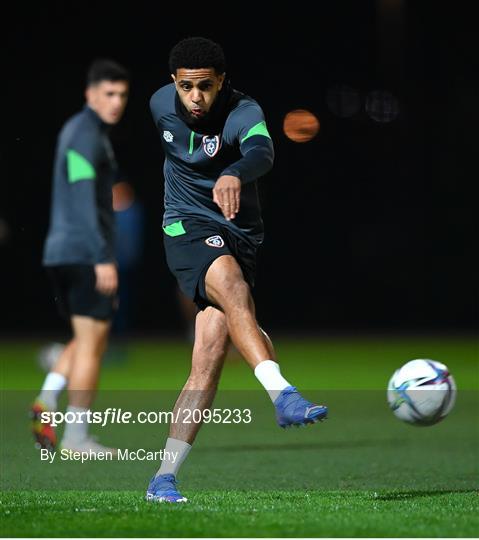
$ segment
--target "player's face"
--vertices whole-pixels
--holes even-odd
[[[124,112],[128,100],[129,86],[126,81],[101,81],[100,83],[89,86],[86,91],[87,104],[96,112],[103,122],[110,124],[116,124],[121,118]]]
[[[190,114],[192,118],[198,120],[205,116],[209,111],[223,85],[225,74],[218,75],[213,68],[190,69],[182,68],[176,70],[176,75],[172,74],[179,97],[184,106]]]

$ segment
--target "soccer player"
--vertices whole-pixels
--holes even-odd
[[[66,424],[61,444],[63,449],[98,452],[107,450],[89,436],[85,413],[91,407],[99,376],[101,359],[106,347],[111,321],[116,305],[118,277],[114,253],[114,219],[112,203],[112,184],[117,175],[117,166],[108,133],[109,127],[120,122],[126,106],[129,90],[129,74],[124,67],[109,59],[96,59],[87,72],[86,106],[66,122],[58,137],[54,167],[50,225],[44,248],[43,261],[53,285],[55,302],[61,315],[71,322],[73,336],[46,378],[42,388],[32,407],[33,432],[37,442],[43,448],[53,449],[58,441],[51,425],[40,423],[40,413],[56,409],[58,396],[68,382],[69,400],[68,411],[75,413],[80,421]]]
[[[233,89],[225,75],[225,58],[221,45],[201,37],[189,37],[177,43],[170,52],[169,67],[173,82],[161,88],[152,96],[150,104],[153,118],[160,134],[165,157],[164,169],[165,185],[164,241],[167,263],[183,291],[198,307],[191,370],[187,381],[175,404],[175,419],[178,410],[208,409],[213,401],[230,339],[252,369],[274,404],[278,424],[282,427],[312,423],[327,417],[327,408],[307,401],[281,374],[270,339],[258,325],[251,290],[254,283],[256,252],[263,239],[263,229],[256,181],[271,169],[274,156],[273,146],[262,110],[254,99]],[[176,455],[175,463],[165,460],[147,488],[146,499],[151,501],[183,502],[187,500],[177,491],[176,476],[196,437],[200,424],[181,422],[171,424],[164,455]]]

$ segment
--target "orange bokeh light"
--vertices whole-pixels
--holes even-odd
[[[303,109],[295,109],[286,114],[283,124],[283,130],[286,136],[293,141],[299,143],[308,142],[316,136],[320,128],[320,123],[318,118],[314,114],[307,110]]]
[[[121,181],[113,185],[112,192],[112,198],[113,208],[115,212],[120,212],[128,209],[133,203],[135,198],[134,191],[133,187],[127,181]]]

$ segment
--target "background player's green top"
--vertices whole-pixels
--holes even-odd
[[[94,264],[114,261],[114,218],[112,204],[112,185],[117,176],[117,167],[112,147],[107,134],[108,127],[90,107],[86,106],[83,110],[68,120],[59,134],[55,157],[50,225],[44,248],[43,264],[47,266],[70,264]]]
[[[265,123],[264,114],[255,100],[239,92],[227,88],[218,94],[215,115],[216,121],[195,130],[182,116],[174,83],[161,87],[152,97],[150,103],[152,115],[160,134],[165,156],[164,168],[165,186],[165,209],[163,227],[189,217],[213,219],[228,227],[237,235],[256,245],[263,241],[263,229],[256,180],[271,169],[274,157],[273,145]],[[222,175],[231,175],[240,178],[242,184],[240,206],[240,211],[234,220],[228,221],[224,218],[219,207],[213,201],[212,190],[216,181]],[[223,98],[229,90],[228,99]]]

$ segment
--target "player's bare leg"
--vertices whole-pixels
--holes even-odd
[[[100,369],[102,356],[105,351],[111,322],[96,320],[90,317],[80,316],[73,316],[71,320],[76,343],[70,374],[68,388],[70,405],[78,407],[83,407],[87,408],[91,406],[96,390]]]
[[[249,286],[244,279],[241,269],[233,256],[225,255],[215,260],[209,268],[205,278],[206,292],[210,300],[220,307],[225,313],[228,330],[233,343],[244,358],[253,369],[261,362],[265,360],[273,360],[274,353],[271,341],[263,330],[259,326],[256,320],[254,303]]]
[[[229,340],[225,316],[221,311],[212,307],[208,307],[196,315],[195,340],[192,356],[192,366],[189,376],[175,405],[174,412],[174,418],[179,410],[205,410],[210,407],[215,395],[228,348]],[[201,425],[197,423],[184,423],[180,422],[171,424],[170,431],[170,437],[192,444]]]
[[[181,465],[186,458],[201,426],[202,422],[183,422],[185,413],[191,418],[189,411],[199,410],[203,411],[209,409],[214,399],[229,344],[229,339],[225,315],[217,309],[212,307],[208,307],[196,315],[195,340],[192,357],[192,367],[188,378],[175,404],[173,412],[174,418],[178,417],[179,421],[170,425],[169,437],[166,443],[164,451],[164,458],[157,473],[150,483],[146,496],[147,500],[158,502],[187,502],[185,498],[176,490],[176,476]]]
[[[71,319],[75,342],[75,346],[68,384],[69,400],[68,412],[72,412],[76,414],[78,421],[66,424],[62,442],[62,447],[75,450],[91,449],[95,451],[109,450],[116,453],[116,449],[108,449],[92,441],[88,434],[88,424],[86,420],[86,415],[94,399],[100,372],[101,360],[106,348],[110,326],[110,322],[97,320],[90,317],[74,315]]]
[[[51,372],[60,374],[68,380],[73,360],[74,353],[76,343],[73,337],[67,344],[59,356],[52,368]]]
[[[46,377],[40,393],[36,399],[36,402],[42,402],[48,410],[56,410],[58,397],[67,384],[71,368],[73,361],[73,357],[75,349],[75,339],[72,339],[63,349],[56,360],[56,361]]]
[[[43,448],[53,451],[57,443],[57,439],[54,427],[48,423],[40,422],[41,414],[46,411],[55,411],[57,408],[57,402],[59,396],[67,384],[70,371],[73,361],[73,357],[75,349],[75,341],[73,338],[63,349],[52,368],[46,377],[40,393],[35,400],[30,409],[31,425],[32,432],[37,446]]]
[[[225,314],[228,331],[233,343],[254,371],[256,376],[268,393],[275,406],[278,424],[282,427],[293,425],[303,425],[321,420],[327,416],[327,407],[316,405],[304,399],[295,388],[281,375],[279,365],[274,359],[274,352],[271,342],[265,333],[259,326],[256,320],[254,303],[249,286],[244,279],[241,269],[235,258],[230,255],[222,255],[211,264],[206,274],[205,281],[206,293],[210,301],[221,308]]]

